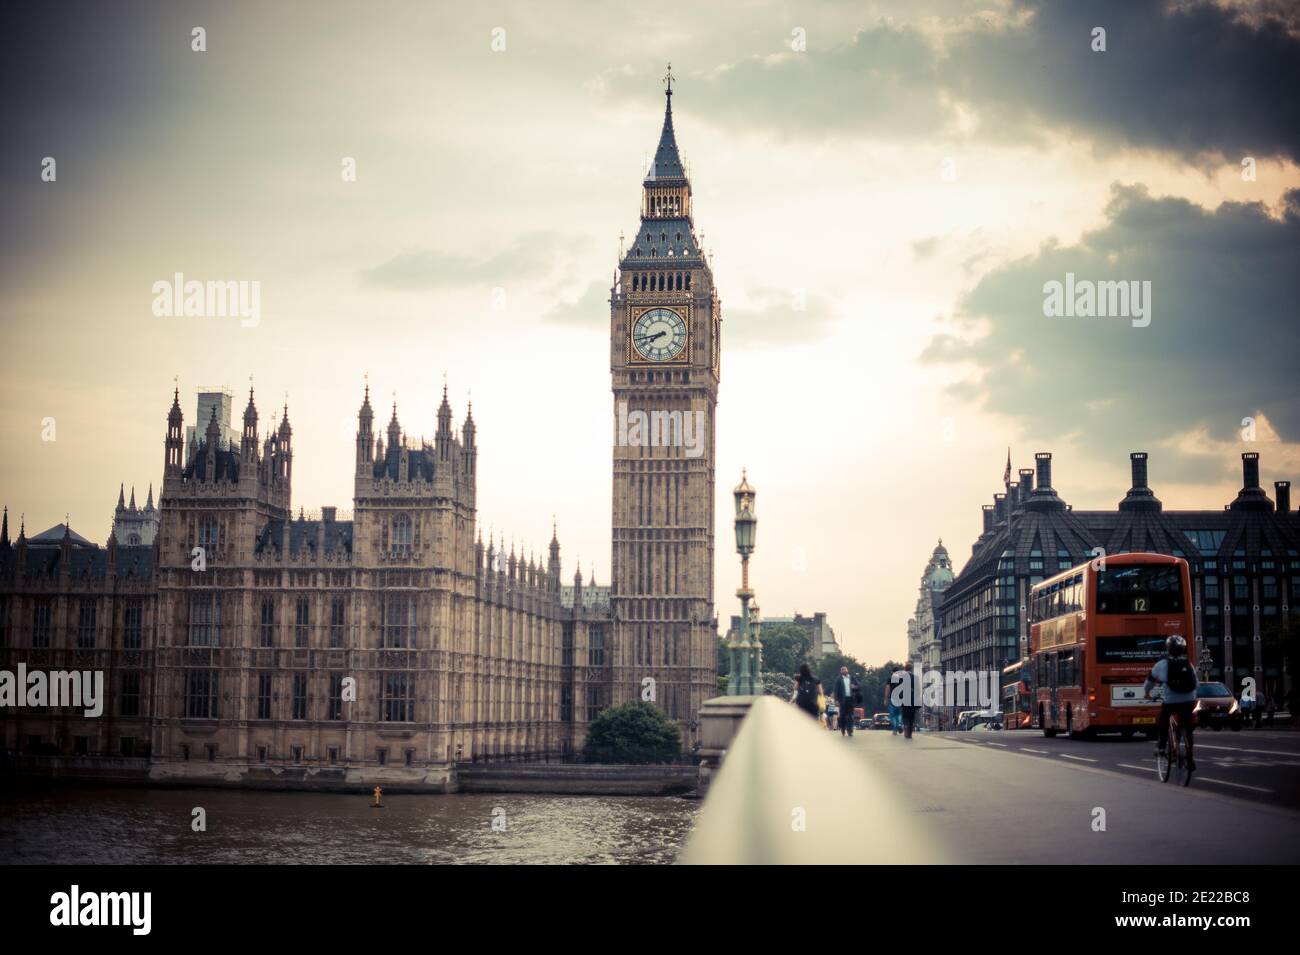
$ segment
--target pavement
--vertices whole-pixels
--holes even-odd
[[[1283,730],[1197,731],[1197,769],[1188,788],[1160,782],[1154,771],[1153,744],[1147,741],[1046,739],[1039,732],[1019,731],[917,733],[910,741],[883,731],[858,731],[851,740],[835,734],[835,741],[891,782],[894,793],[954,862],[1016,864],[1163,864],[1250,865],[1264,863],[1300,864],[1300,735]]]

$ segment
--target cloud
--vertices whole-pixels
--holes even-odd
[[[501,286],[550,274],[572,255],[587,249],[589,240],[585,237],[551,232],[533,232],[520,237],[499,251],[479,256],[442,251],[422,251],[398,255],[379,265],[363,270],[361,276],[364,284],[407,290],[465,286],[489,282]]]
[[[544,315],[544,320],[566,324],[604,327],[609,325],[610,282],[598,280],[590,284],[584,293],[576,300],[569,302],[562,302],[553,308]]]
[[[735,128],[764,128],[782,137],[930,139],[975,137],[998,142],[1032,143],[1053,132],[1067,132],[1103,146],[1123,145],[1171,152],[1190,160],[1212,155],[1300,158],[1300,101],[1283,91],[1300,87],[1300,37],[1295,28],[1296,16],[1273,4],[1229,7],[1197,2],[1171,4],[1154,0],[1092,0],[1086,4],[1017,0],[1004,17],[982,16],[946,22],[942,34],[927,20],[915,25],[882,22],[862,28],[849,42],[821,41],[814,31],[806,53],[783,51],[730,62],[690,79],[682,106]],[[644,96],[643,75],[609,75],[604,86],[626,96]],[[1092,51],[1092,30],[1106,29],[1106,51]]]
[[[1225,202],[1212,211],[1180,198],[1150,196],[1144,187],[1113,185],[1105,224],[1070,247],[1048,242],[1034,254],[986,274],[960,303],[952,331],[935,337],[921,356],[924,362],[961,365],[969,373],[951,389],[955,396],[1020,419],[1033,437],[1047,439],[1077,431],[1082,444],[1105,454],[1152,445],[1201,428],[1214,440],[1230,440],[1243,417],[1263,413],[1282,441],[1300,441],[1300,326],[1294,318],[1295,275],[1300,274],[1300,189],[1287,193],[1280,215],[1274,216],[1260,203]],[[1065,281],[1068,272],[1078,279],[1151,281],[1152,315],[1149,327],[1136,327],[1126,318],[1045,318],[1044,284]]]
[[[724,307],[724,345],[745,347],[773,343],[809,342],[825,337],[838,316],[830,300],[801,288],[785,289],[759,288],[750,291],[744,305]]]

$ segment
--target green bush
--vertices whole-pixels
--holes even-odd
[[[583,751],[583,761],[590,763],[643,764],[672,762],[681,752],[680,730],[659,709],[647,702],[635,701],[603,710],[589,727]]]

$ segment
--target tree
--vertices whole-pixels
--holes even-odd
[[[851,678],[857,681],[860,687],[865,687],[867,671],[863,664],[853,657],[845,654],[827,654],[816,665],[814,672],[828,694],[832,695],[832,687],[835,679],[838,675],[841,666],[847,667]],[[864,701],[868,699],[864,688]]]
[[[788,623],[762,624],[760,631],[760,640],[762,644],[762,669],[764,674],[777,673],[792,678],[803,662],[811,660],[811,639],[806,629],[795,624]]]
[[[889,683],[891,674],[901,668],[903,664],[889,661],[880,666],[869,668],[862,683],[865,706],[876,712],[881,712],[885,709],[884,696],[885,688]]]
[[[603,710],[590,725],[584,747],[583,758],[586,763],[643,764],[672,762],[681,752],[680,730],[654,705],[641,701],[634,701]]]
[[[762,674],[764,694],[775,696],[783,700],[788,700],[794,695],[794,677],[781,672],[768,671],[765,667]]]

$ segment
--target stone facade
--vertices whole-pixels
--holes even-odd
[[[154,542],[160,523],[160,513],[153,500],[153,488],[150,484],[146,504],[142,509],[136,506],[134,486],[131,493],[129,506],[125,500],[125,486],[120,487],[119,500],[115,509],[111,535],[120,546],[151,546]]]
[[[715,415],[720,375],[721,306],[709,263],[693,227],[690,185],[678,153],[672,119],[670,87],[661,136],[653,164],[644,181],[640,223],[620,261],[610,300],[610,361],[614,406],[611,608],[613,622],[611,703],[651,697],[680,726],[684,740],[692,741],[701,704],[716,694],[717,624],[714,613]]]
[[[1191,571],[1198,654],[1207,676],[1239,689],[1243,678],[1252,677],[1264,692],[1281,697],[1295,677],[1285,671],[1278,642],[1264,639],[1266,634],[1289,625],[1300,606],[1300,516],[1290,505],[1290,481],[1276,481],[1274,500],[1260,487],[1258,453],[1242,453],[1243,487],[1232,501],[1219,510],[1166,511],[1148,484],[1148,456],[1144,451],[1130,454],[1132,486],[1113,511],[1077,511],[1065,502],[1052,486],[1052,455],[1044,451],[1036,455],[1036,468],[1018,471],[1019,481],[1006,481],[1006,490],[983,508],[984,528],[965,567],[944,594],[941,613],[942,666],[947,670],[998,670],[1028,654],[1029,625],[1026,610],[1030,588],[1039,581],[1105,553],[1152,552],[1187,558]]]
[[[921,577],[915,614],[908,622],[908,658],[920,662],[925,670],[938,669],[941,663],[941,646],[938,636],[939,610],[942,604],[942,595],[954,579],[952,564],[948,551],[939,540]]]
[[[643,185],[643,220],[611,291],[612,380],[615,407],[700,421],[685,443],[615,444],[611,584],[601,588],[578,573],[564,586],[557,534],[539,559],[482,539],[477,509],[477,433],[471,412],[454,428],[445,387],[433,442],[408,442],[395,405],[386,428],[377,427],[367,388],[357,416],[352,515],[292,513],[293,434],[286,406],[276,426],[262,433],[251,387],[240,431],[231,430],[228,394],[205,391],[196,428],[186,429],[177,388],[168,417],[159,507],[144,508],[157,532],[147,540],[134,526],[145,518],[121,500],[107,547],[98,547],[61,525],[35,539],[0,531],[0,668],[102,670],[109,690],[103,717],[86,719],[79,709],[24,708],[0,710],[0,737],[7,755],[59,760],[79,756],[119,759],[161,780],[337,786],[375,783],[418,788],[449,787],[456,762],[575,753],[601,708],[635,699],[650,699],[682,728],[684,748],[695,742],[700,705],[715,693],[717,638],[713,612],[714,422],[720,359],[720,305],[690,221],[688,184],[677,156],[669,106],[655,168]],[[648,357],[636,323],[654,307],[684,319],[681,354]]]

